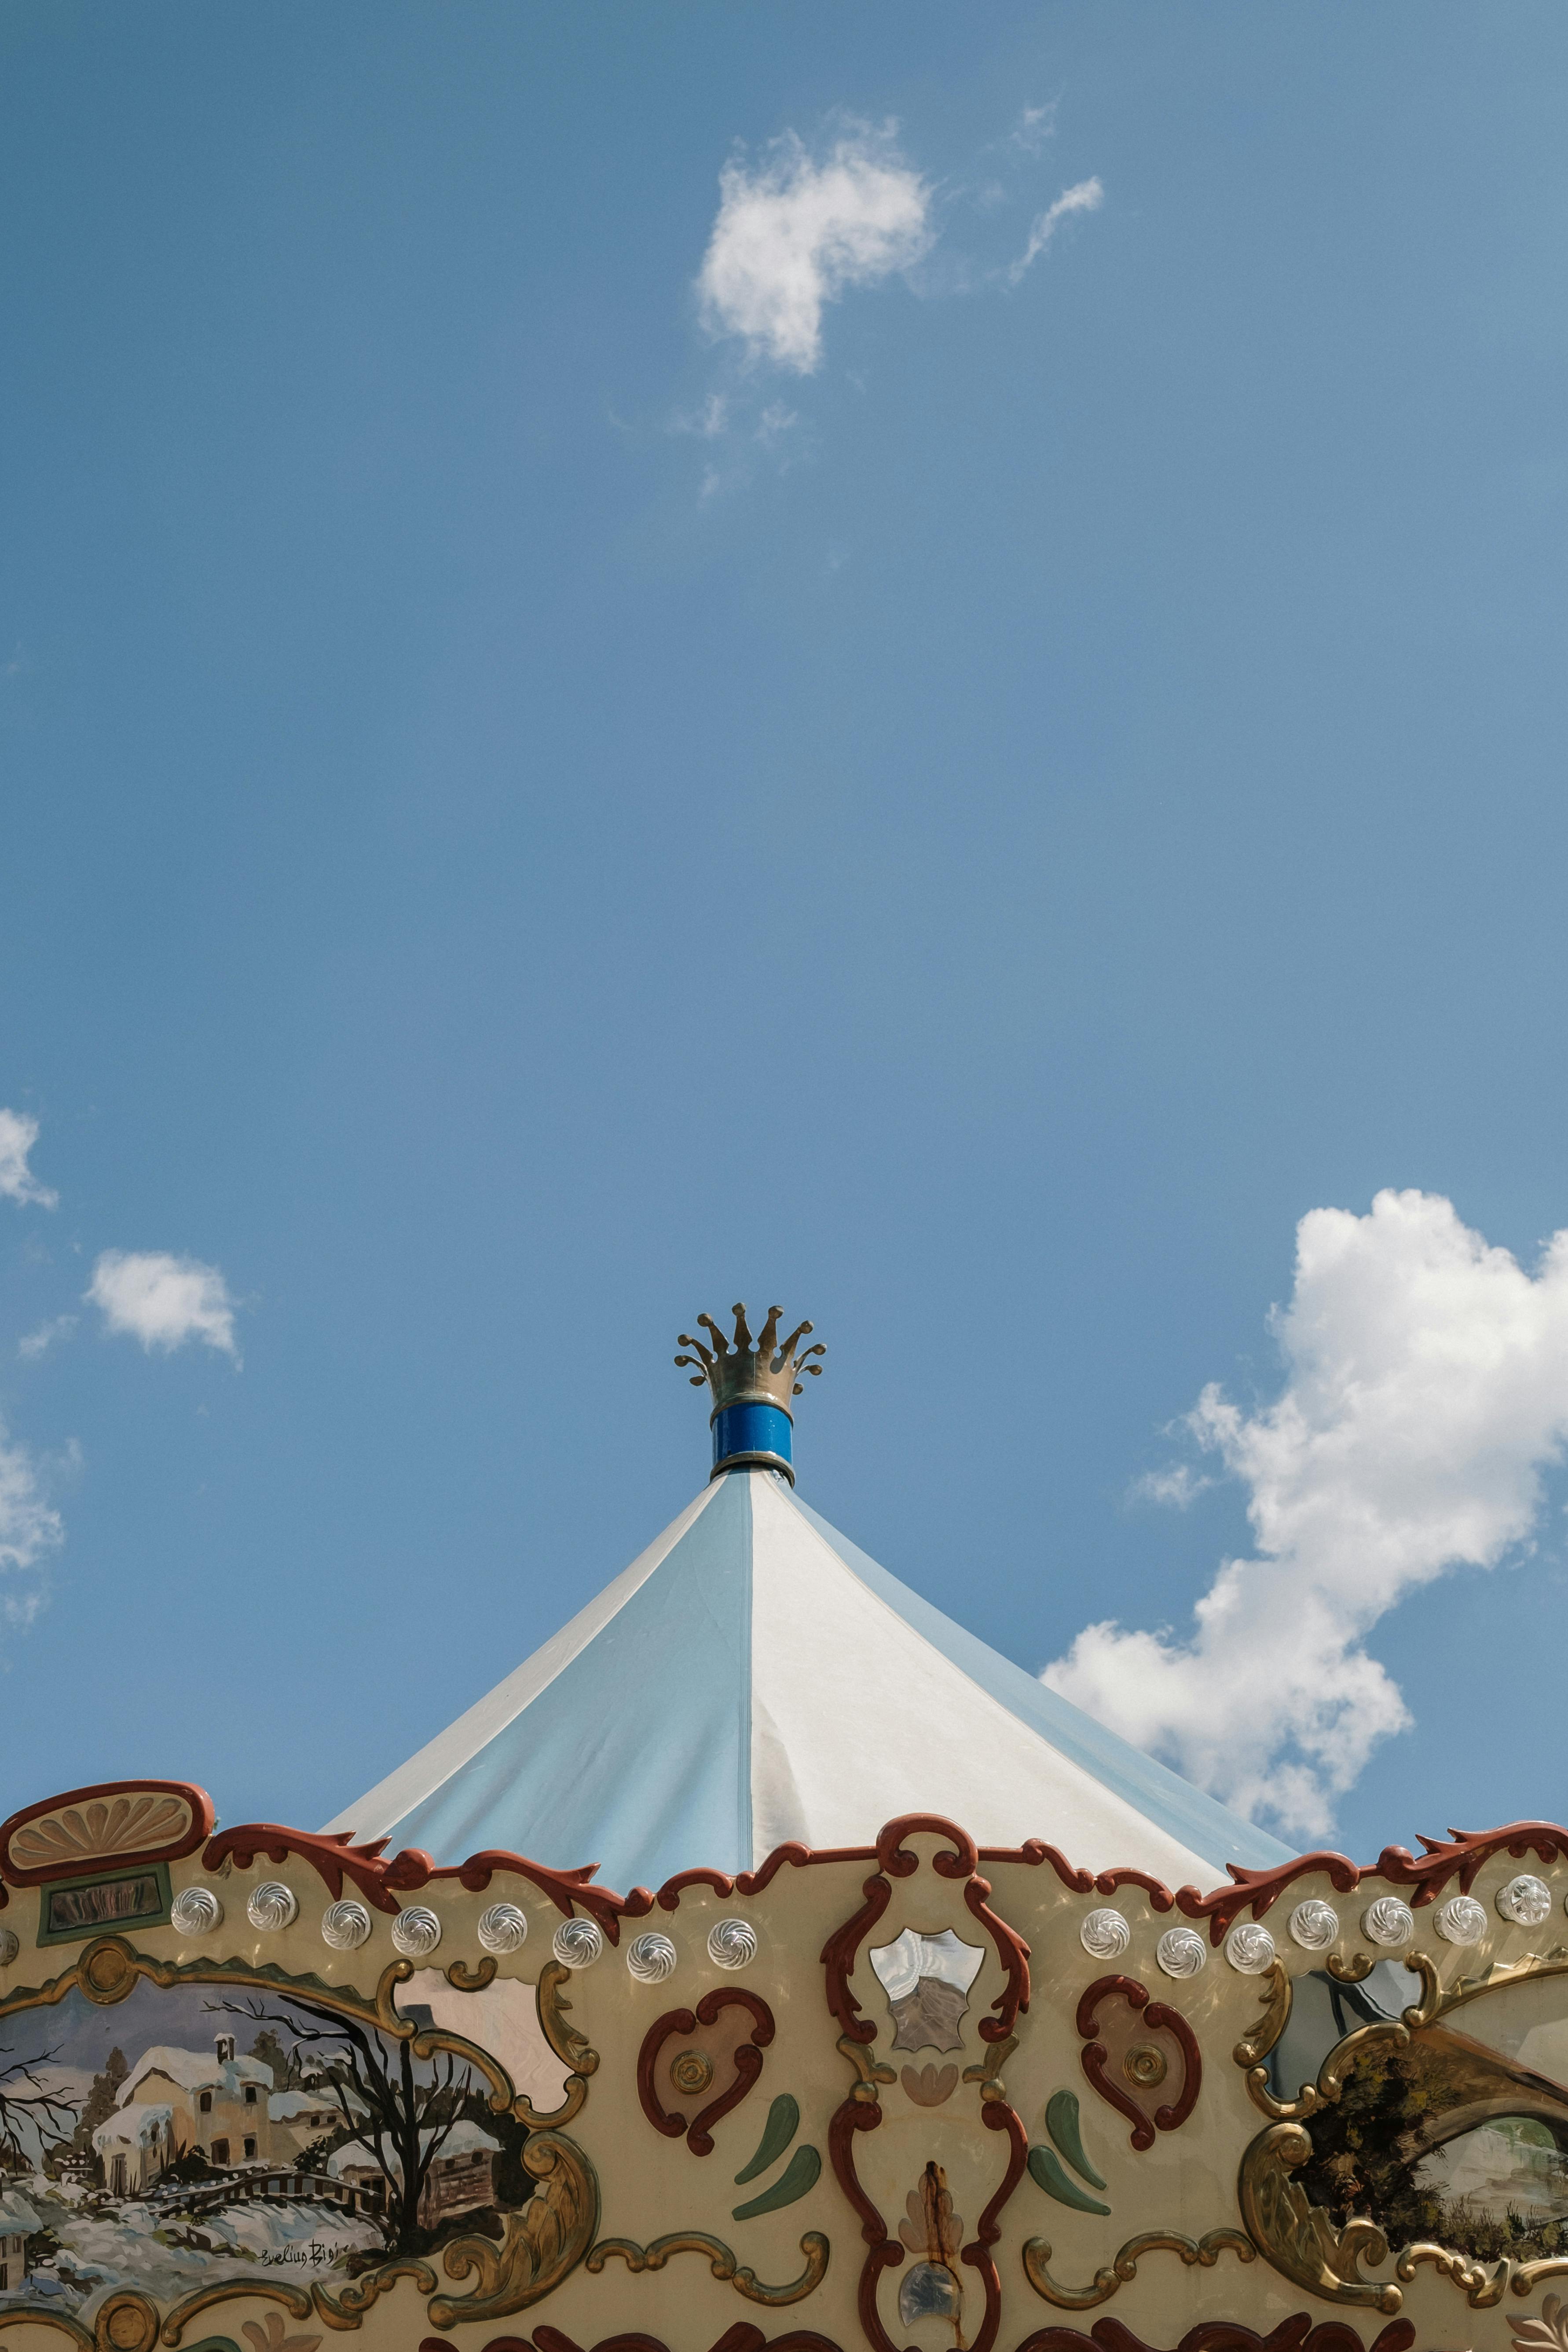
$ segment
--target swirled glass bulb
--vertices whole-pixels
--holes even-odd
[[[1185,1979],[1196,1976],[1207,1963],[1208,1948],[1203,1936],[1190,1927],[1173,1927],[1160,1937],[1156,1948],[1156,1958],[1163,1971],[1173,1978]]]
[[[529,1930],[528,1916],[519,1906],[502,1902],[489,1906],[480,1916],[477,1929],[479,1941],[487,1951],[496,1954],[509,1954],[520,1948],[526,1939]]]
[[[1079,1937],[1083,1947],[1094,1958],[1107,1959],[1118,1958],[1127,1950],[1131,1942],[1131,1928],[1124,1916],[1113,1908],[1099,1908],[1089,1913],[1080,1923]]]
[[[1263,1973],[1276,1958],[1275,1940],[1269,1930],[1258,1922],[1238,1921],[1231,1928],[1226,1938],[1224,1948],[1229,1964],[1242,1974],[1253,1975]]]
[[[291,1925],[298,1916],[298,1901],[291,1889],[281,1881],[265,1881],[251,1892],[247,1903],[247,1915],[252,1926],[265,1932],[279,1931]]]
[[[181,1935],[194,1938],[211,1934],[221,1923],[224,1916],[223,1906],[215,1893],[205,1886],[192,1886],[184,1889],[175,1897],[171,1906],[170,1922]]]
[[[719,1967],[731,1970],[743,1969],[756,1958],[759,1946],[757,1931],[751,1922],[742,1917],[727,1916],[715,1923],[708,1937],[707,1947],[710,1956]]]
[[[331,1949],[351,1950],[358,1948],[367,1940],[372,1931],[372,1918],[364,1905],[353,1898],[345,1898],[330,1905],[322,1916],[321,1932],[323,1939]]]
[[[1384,1948],[1396,1948],[1408,1943],[1415,1932],[1415,1920],[1411,1908],[1397,1897],[1386,1895],[1373,1901],[1363,1914],[1362,1927],[1369,1940]]]
[[[395,1948],[404,1956],[413,1958],[424,1958],[436,1949],[442,1937],[442,1921],[435,1911],[424,1906],[411,1906],[400,1911],[392,1924],[391,1936]]]
[[[1309,1898],[1296,1906],[1290,1916],[1289,1928],[1293,1939],[1300,1948],[1310,1951],[1324,1951],[1338,1939],[1341,1930],[1339,1916],[1331,1904],[1320,1898]]]
[[[661,1983],[674,1973],[678,1958],[676,1948],[670,1938],[661,1933],[651,1932],[637,1936],[628,1946],[626,1956],[628,1971],[637,1980],[646,1983]]]
[[[552,1937],[552,1953],[558,1962],[570,1969],[581,1970],[594,1964],[600,1957],[604,1948],[604,1935],[594,1920],[578,1916],[563,1922]]]

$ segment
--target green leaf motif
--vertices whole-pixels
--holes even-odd
[[[1058,2200],[1076,2210],[1101,2216],[1109,2215],[1110,2208],[1089,2195],[1070,2179],[1054,2150],[1039,2146],[1030,2147],[1027,2162],[1030,2174],[1039,2187]]]
[[[1107,2184],[1088,2161],[1081,2138],[1079,2100],[1071,2091],[1064,2088],[1053,2095],[1046,2109],[1047,2126],[1052,2140],[1078,2173],[1094,2188],[1103,2190]]]
[[[779,2157],[794,2139],[799,2125],[799,2108],[797,2101],[790,2095],[781,2093],[772,2103],[757,2150],[751,2161],[734,2176],[735,2185],[743,2185],[761,2174]]]
[[[783,2208],[804,2197],[816,2184],[822,2170],[822,2159],[816,2147],[807,2145],[797,2149],[785,2171],[773,2188],[732,2210],[732,2220],[739,2221]]]

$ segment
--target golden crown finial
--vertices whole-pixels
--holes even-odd
[[[820,1375],[821,1364],[808,1360],[826,1356],[821,1344],[800,1349],[799,1343],[814,1329],[810,1320],[803,1320],[782,1343],[777,1336],[783,1308],[772,1306],[761,1332],[753,1343],[743,1302],[735,1304],[732,1342],[706,1312],[698,1318],[699,1327],[710,1334],[712,1348],[689,1334],[679,1334],[680,1348],[696,1349],[695,1355],[677,1355],[675,1363],[691,1369],[690,1385],[710,1387],[717,1412],[742,1403],[768,1404],[788,1412],[790,1397],[802,1393],[803,1383],[796,1374]]]

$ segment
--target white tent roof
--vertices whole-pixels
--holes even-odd
[[[737,1468],[711,1483],[639,1558],[555,1636],[434,1739],[326,1826],[425,1849],[447,1864],[488,1848],[516,1852],[558,1868],[597,1860],[606,1882],[622,1889],[704,1864],[734,1874],[791,1839],[816,1847],[868,1844],[885,1820],[918,1811],[943,1813],[987,1845],[1043,1838],[1081,1866],[1137,1866],[1170,1882],[1217,1883],[1230,1862],[1266,1868],[1289,1850],[1108,1730],[911,1592],[826,1523],[774,1472]]]

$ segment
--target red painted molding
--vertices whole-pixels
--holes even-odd
[[[1384,1847],[1373,1870],[1362,1875],[1378,1874],[1390,1882],[1416,1888],[1412,1907],[1422,1907],[1432,1903],[1457,1874],[1460,1892],[1468,1894],[1482,1864],[1502,1850],[1517,1860],[1532,1852],[1546,1864],[1568,1856],[1568,1829],[1552,1824],[1522,1822],[1486,1833],[1466,1833],[1451,1829],[1447,1843],[1421,1837],[1426,1853],[1417,1858],[1400,1847]]]
[[[1141,2153],[1153,2145],[1155,2128],[1167,2132],[1178,2128],[1192,2113],[1202,2084],[1202,2062],[1198,2045],[1186,2019],[1163,2003],[1152,2001],[1147,1988],[1127,1976],[1112,1975],[1097,1979],[1081,1995],[1076,2015],[1077,2031],[1089,2045],[1079,2053],[1083,2071],[1098,2094],[1132,2123],[1131,2146]],[[1103,2001],[1114,1998],[1123,1999],[1132,2010],[1142,2011],[1143,2022],[1152,2030],[1171,2031],[1182,2050],[1184,2064],[1183,2084],[1177,2099],[1157,2109],[1152,2118],[1107,2072],[1109,2052],[1098,2038],[1098,2011]]]
[[[95,1784],[70,1790],[21,1809],[0,1825],[0,1872],[12,1886],[30,1886],[81,1873],[84,1858],[65,1856],[59,1862],[30,1867],[13,1866],[10,1856],[11,1837],[33,1820],[62,1810],[104,1801],[112,1807],[116,1801],[147,1795],[170,1796],[186,1801],[192,1811],[191,1827],[177,1838],[90,1858],[88,1866],[113,1867],[181,1859],[195,1851],[211,1833],[215,1816],[212,1798],[199,1786],[176,1780],[144,1780]]]
[[[976,2226],[975,2241],[962,2250],[961,2260],[976,2271],[985,2296],[985,2312],[980,2327],[973,2340],[972,2352],[992,2352],[1001,2322],[1001,2281],[991,2250],[1000,2236],[1000,2214],[1021,2179],[1026,2165],[1028,2147],[1026,2129],[1013,2108],[1002,2101],[990,2100],[982,2106],[982,2119],[988,2129],[1005,2131],[1009,2138],[1009,2160],[1005,2177],[984,2210]]]
[[[380,1858],[387,1841],[383,1838],[354,1845],[352,1832],[320,1836],[266,1823],[245,1825],[213,1837],[203,1854],[203,1867],[211,1873],[230,1858],[239,1869],[249,1869],[260,1854],[278,1864],[292,1855],[309,1861],[334,1900],[341,1897],[345,1876],[377,1910],[393,1915],[400,1908],[388,1885],[418,1885],[430,1874],[430,1857],[412,1850],[389,1864]],[[393,1877],[400,1864],[403,1874]]]
[[[336,1900],[347,1877],[376,1909],[392,1916],[399,1910],[396,1893],[416,1891],[438,1879],[455,1879],[471,1892],[483,1892],[498,1870],[528,1879],[570,1917],[574,1906],[592,1914],[612,1943],[618,1942],[619,1922],[628,1908],[628,1900],[588,1884],[596,1864],[557,1872],[505,1852],[484,1852],[454,1867],[438,1867],[423,1849],[405,1849],[384,1859],[385,1837],[355,1843],[352,1832],[325,1834],[302,1832],[276,1823],[247,1824],[212,1837],[203,1856],[203,1866],[211,1872],[229,1858],[241,1869],[249,1869],[259,1854],[278,1864],[292,1855],[308,1861]]]
[[[552,1869],[508,1851],[487,1850],[453,1867],[427,1867],[423,1877],[390,1880],[392,1884],[414,1887],[441,1877],[455,1877],[468,1892],[485,1892],[497,1871],[522,1876],[546,1895],[565,1916],[571,1916],[574,1906],[593,1916],[612,1944],[617,1943],[621,1916],[639,1916],[652,1906],[652,1897],[646,1889],[636,1888],[625,1898],[610,1890],[590,1885],[598,1866],[595,1863],[563,1870]],[[427,1856],[397,1857],[390,1867],[394,1873],[405,1859],[428,1862]]]
[[[744,2097],[763,2073],[763,2050],[773,2041],[776,2026],[770,2007],[760,1996],[740,1987],[711,1989],[699,2002],[695,2012],[683,2009],[668,2011],[651,2025],[639,2051],[637,2073],[638,2096],[645,2114],[657,2130],[672,2139],[686,2137],[690,2151],[702,2158],[712,2151],[711,2126],[731,2111]],[[666,2111],[655,2088],[654,2073],[659,2053],[670,2038],[693,2032],[699,2024],[711,2028],[726,2007],[742,2007],[753,2020],[750,2039],[732,2053],[734,2078],[722,2094],[689,2118]]]
[[[640,2333],[620,2334],[601,2340],[591,2347],[584,2347],[554,2327],[542,2325],[528,2342],[510,2337],[494,2339],[483,2347],[483,2352],[669,2352],[663,2341]],[[710,2352],[843,2352],[837,2344],[816,2332],[792,2329],[784,2336],[769,2338],[752,2323],[742,2321],[735,2323],[710,2347]],[[441,2338],[426,2337],[420,2346],[420,2352],[455,2352],[455,2347]]]
[[[352,1832],[328,1836],[270,1823],[250,1824],[213,1835],[213,1801],[196,1783],[151,1780],[95,1784],[28,1805],[0,1825],[0,1907],[9,1885],[26,1885],[73,1872],[74,1864],[14,1870],[9,1862],[10,1835],[32,1819],[64,1806],[153,1791],[189,1799],[199,1825],[182,1840],[108,1859],[130,1864],[182,1859],[207,1840],[203,1865],[214,1869],[227,1857],[245,1869],[262,1854],[279,1863],[292,1853],[309,1861],[336,1898],[347,1877],[379,1911],[395,1912],[395,1895],[446,1878],[482,1892],[498,1873],[526,1878],[567,1916],[580,1909],[595,1918],[610,1942],[619,1942],[620,1922],[658,1907],[674,1912],[685,1890],[699,1885],[726,1898],[762,1892],[784,1869],[871,1861],[878,1868],[865,1886],[868,1910],[836,1932],[823,1956],[829,1968],[831,2005],[843,2031],[861,2042],[875,2038],[847,1990],[858,1942],[887,1906],[889,1879],[908,1877],[921,1863],[901,1842],[912,1833],[932,1834],[946,1841],[931,1864],[940,1876],[966,1879],[965,1902],[995,1942],[1008,1984],[980,2032],[988,2040],[1004,2040],[1028,2000],[1027,1946],[988,1908],[981,1864],[1048,1865],[1070,1892],[1112,1895],[1124,1885],[1141,1888],[1152,1909],[1206,1921],[1215,1946],[1244,1910],[1260,1920],[1290,1885],[1307,1874],[1323,1874],[1337,1891],[1347,1894],[1372,1876],[1413,1890],[1409,1900],[1417,1910],[1436,1901],[1452,1880],[1467,1893],[1484,1863],[1502,1851],[1518,1859],[1532,1853],[1548,1864],[1568,1856],[1568,1828],[1545,1822],[1516,1822],[1482,1834],[1452,1831],[1444,1842],[1423,1837],[1421,1855],[1390,1845],[1368,1866],[1327,1851],[1303,1854],[1266,1872],[1230,1865],[1230,1884],[1207,1892],[1190,1885],[1173,1890],[1144,1871],[1117,1867],[1095,1874],[1069,1864],[1059,1850],[1036,1839],[1013,1848],[978,1845],[967,1832],[942,1816],[913,1813],[886,1824],[873,1845],[813,1849],[796,1841],[778,1846],[754,1869],[731,1875],[705,1866],[682,1870],[656,1890],[637,1886],[625,1895],[594,1883],[597,1864],[556,1870],[505,1850],[486,1850],[456,1865],[437,1865],[419,1848],[385,1857],[386,1838],[357,1841]]]
[[[1265,2336],[1237,2323],[1221,2320],[1201,2323],[1185,2333],[1171,2352],[1408,2352],[1416,2334],[1413,2323],[1403,2318],[1384,2327],[1368,2348],[1357,2330],[1342,2320],[1315,2321],[1306,2311],[1285,2319]],[[1157,2352],[1155,2348],[1116,2319],[1103,2318],[1088,2334],[1066,2326],[1051,2326],[1028,2336],[1016,2352]]]

